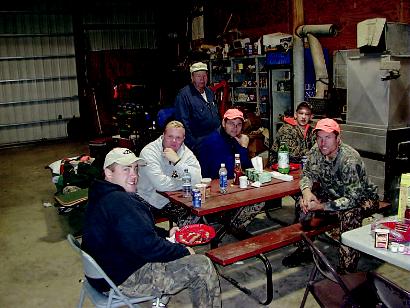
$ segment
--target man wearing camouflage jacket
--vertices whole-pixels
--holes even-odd
[[[300,102],[297,107],[293,117],[284,117],[283,120],[284,123],[277,133],[276,138],[272,147],[272,164],[277,158],[277,153],[281,142],[285,142],[287,144],[289,151],[289,158],[292,163],[300,163],[303,156],[306,156],[315,141],[315,137],[313,133],[313,127],[311,127],[310,122],[313,115],[311,107],[307,102]]]
[[[312,147],[305,165],[300,183],[302,195],[299,201],[300,211],[299,220],[305,228],[311,228],[336,219],[340,222],[337,234],[340,240],[341,233],[361,226],[363,218],[370,216],[378,206],[377,186],[370,181],[367,175],[364,163],[357,151],[348,145],[341,142],[339,125],[334,120],[326,118],[318,121],[314,131],[317,138],[317,144]],[[340,244],[339,251],[339,272],[355,272],[360,256],[360,252]],[[295,253],[285,258],[282,262],[285,266],[296,266],[303,262],[303,254],[306,258],[306,248],[300,246]],[[314,184],[318,184],[318,188],[314,190]]]

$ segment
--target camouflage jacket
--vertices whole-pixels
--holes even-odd
[[[357,151],[347,144],[341,143],[336,157],[332,160],[327,160],[321,153],[317,145],[314,145],[309,153],[307,161],[303,170],[303,174],[300,183],[300,190],[307,188],[312,189],[314,182],[321,184],[318,192],[314,192],[317,197],[324,203],[325,210],[333,211],[349,209],[356,207],[365,200],[378,200],[377,190],[377,186],[372,183],[367,176],[364,163]]]
[[[299,163],[302,156],[306,156],[308,152],[315,142],[315,134],[313,134],[313,129],[309,124],[303,133],[297,125],[295,118],[284,118],[285,123],[278,131],[273,145],[272,146],[272,157],[275,161],[277,158],[277,153],[281,142],[285,142],[289,149],[289,157],[291,162]]]

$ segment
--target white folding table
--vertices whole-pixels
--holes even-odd
[[[407,270],[410,271],[410,254],[394,253],[389,250],[374,247],[374,238],[371,232],[371,226],[370,224],[342,233],[341,239],[343,244],[370,255]],[[405,248],[410,249],[410,246]]]

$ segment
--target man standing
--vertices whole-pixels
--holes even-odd
[[[216,104],[214,102],[214,93],[207,87],[208,79],[207,73],[208,69],[206,64],[201,62],[196,62],[190,67],[191,79],[191,83],[180,90],[175,101],[175,119],[183,123],[186,131],[186,138],[185,143],[196,155],[198,152],[198,147],[202,139],[217,129],[220,125],[220,118]]]
[[[241,166],[243,170],[252,167],[247,147],[249,143],[249,137],[241,133],[244,121],[243,113],[237,109],[228,109],[224,115],[221,128],[211,134],[203,140],[199,148],[199,160],[201,167],[203,177],[209,177],[215,179],[219,178],[219,170],[221,163],[225,163],[228,173],[228,178],[232,179],[234,176],[235,154],[240,154]],[[233,211],[231,216],[236,218],[232,221],[231,226],[239,230],[243,230],[264,207],[265,203],[259,203],[242,208],[240,213],[236,216],[236,211]]]
[[[309,123],[313,115],[311,107],[307,102],[300,102],[297,107],[293,117],[284,117],[283,121],[285,122],[279,130],[272,148],[272,155],[273,160],[276,160],[279,147],[281,142],[285,142],[289,149],[289,158],[291,162],[300,163],[302,157],[307,155],[308,152],[313,145],[315,136],[313,133],[313,129]]]
[[[173,243],[158,235],[160,229],[165,237],[165,230],[156,227],[150,210],[141,200],[139,196],[135,194],[138,180],[138,170],[144,160],[135,156],[133,152],[125,148],[115,148],[107,154],[104,163],[105,180],[96,180],[90,189],[82,242],[82,248],[91,255],[122,292],[128,296],[151,295],[160,298],[164,295],[173,295],[184,289],[189,289],[194,307],[221,307],[219,280],[211,261],[205,255],[195,255],[193,250],[182,245]],[[91,285],[102,293],[110,289],[108,284],[102,279],[87,278]],[[174,235],[177,227],[170,230],[170,236]]]
[[[154,215],[165,216],[169,218],[179,226],[185,225],[190,223],[197,218],[189,214],[187,210],[179,206],[172,204],[168,199],[156,192],[159,191],[176,191],[182,189],[182,175],[187,168],[191,175],[192,186],[201,182],[201,168],[197,159],[190,149],[184,145],[185,131],[183,124],[177,121],[171,121],[166,125],[163,135],[147,145],[141,151],[140,155],[147,163],[147,168],[140,168],[140,179],[138,183],[138,194],[151,205],[151,209]]]
[[[361,226],[363,218],[370,216],[378,206],[377,186],[370,181],[367,175],[364,163],[357,151],[348,145],[342,143],[340,135],[341,130],[337,122],[331,119],[327,118],[318,121],[314,130],[318,143],[312,147],[305,165],[300,183],[302,195],[299,201],[300,205],[300,221],[305,228],[311,228],[336,219],[339,223],[338,237],[344,232]],[[360,252],[340,244],[339,251],[339,272],[355,272],[360,256]],[[290,267],[297,266],[303,262],[308,254],[307,248],[301,245],[293,254],[284,258],[283,265]],[[318,189],[314,190],[314,183],[318,184]]]

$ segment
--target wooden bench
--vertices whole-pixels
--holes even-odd
[[[264,253],[266,253],[293,244],[302,240],[302,231],[310,238],[324,233],[334,228],[338,227],[338,224],[334,224],[323,226],[319,228],[306,231],[302,230],[302,225],[297,223],[264,233],[239,241],[231,243],[209,250],[206,254],[213,262],[222,266],[226,266],[234,263],[240,261],[255,257],[259,259],[264,263],[266,276],[266,299],[262,301],[253,295],[251,291],[232,278],[223,274],[218,270],[219,275],[231,283],[236,287],[259,302],[263,305],[267,305],[272,301],[273,297],[272,266]],[[391,204],[382,200],[379,204],[379,211],[383,211],[389,208]]]

